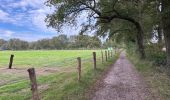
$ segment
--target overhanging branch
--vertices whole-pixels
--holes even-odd
[[[130,29],[120,29],[116,30],[110,34],[109,33],[109,37],[111,37],[115,34],[122,31],[130,31]]]

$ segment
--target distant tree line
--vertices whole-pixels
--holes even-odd
[[[18,39],[11,39],[7,41],[3,39],[0,39],[0,49],[3,50],[42,50],[42,49],[46,50],[59,49],[57,50],[66,49],[78,49],[87,48],[85,49],[100,48],[102,45],[101,40],[96,36],[81,35],[77,35],[69,36],[69,37],[66,35],[60,35],[56,37],[54,37],[51,39],[43,39],[33,42],[29,42]]]

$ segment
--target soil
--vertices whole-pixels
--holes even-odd
[[[7,77],[0,80],[0,86],[2,86],[2,85],[16,81],[25,80],[23,79],[28,79],[29,77],[27,70],[29,68],[16,68],[10,69],[4,68],[0,68],[0,78],[3,77]],[[66,68],[50,67],[44,67],[42,68],[35,68],[36,73],[37,77],[42,76],[47,76],[47,75],[56,73],[63,72],[67,73],[76,71],[77,70],[71,67],[72,68]]]
[[[124,52],[120,54],[120,57],[116,62],[111,68],[104,78],[101,80],[100,81],[98,84],[100,84],[98,88],[94,94],[92,98],[92,100],[160,100],[160,99],[155,97],[150,91],[150,89],[146,84],[142,77],[137,71],[133,65],[126,57],[125,53]]]

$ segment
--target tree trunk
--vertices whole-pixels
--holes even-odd
[[[165,38],[165,42],[167,55],[167,66],[170,67],[170,1],[168,0],[162,0],[162,15],[163,29]]]
[[[140,54],[141,59],[145,59],[146,56],[145,53],[143,41],[144,40],[143,35],[143,31],[140,25],[137,25],[138,32],[136,37],[137,37],[138,50]]]
[[[144,47],[143,42],[144,39],[143,38],[144,33],[143,32],[143,26],[142,28],[143,22],[143,18],[142,20],[143,16],[143,10],[142,12],[143,8],[144,2],[143,0],[138,0],[138,6],[137,7],[139,12],[137,13],[139,13],[138,18],[138,22],[139,22],[136,26],[138,30],[137,39],[138,46],[138,50],[140,54],[141,59],[144,59],[145,57]]]
[[[109,23],[110,22],[114,19],[118,19],[125,20],[132,23],[136,26],[137,32],[138,30],[136,37],[137,38],[138,50],[140,54],[141,59],[145,59],[146,55],[145,56],[144,43],[143,45],[144,39],[143,37],[144,33],[143,35],[143,30],[139,21],[137,21],[133,18],[128,16],[121,15],[120,13],[116,11],[116,16],[115,14],[111,16],[102,16],[100,12],[100,15],[98,14],[99,17],[95,17],[98,18],[103,19],[103,23]]]
[[[161,7],[162,2],[163,1],[159,0],[157,2],[157,16],[159,21],[158,24],[157,28],[158,36],[158,43],[162,45],[163,41],[162,36],[163,38],[163,31],[162,22],[160,14],[161,15],[160,5]]]
[[[119,16],[114,16],[114,18],[123,19],[121,20],[126,20],[132,23],[136,26],[137,32],[136,39],[137,37],[138,50],[140,54],[141,59],[145,59],[146,57],[144,47],[144,42],[143,44],[144,40],[143,34],[144,36],[143,30],[139,22],[138,22],[134,19],[130,17],[118,15]]]
[[[167,66],[170,67],[170,28],[168,29],[169,28],[165,29],[164,30],[165,35],[164,33],[165,37],[165,43],[166,47],[167,59]]]
[[[158,43],[161,44],[162,44],[162,28],[160,23],[157,28],[158,36]]]

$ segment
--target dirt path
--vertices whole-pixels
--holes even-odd
[[[110,70],[109,72],[103,80],[102,83],[102,87],[99,88],[96,92],[92,100],[156,100],[156,99],[152,97],[150,92],[142,78],[135,69],[131,62],[126,58],[125,53],[121,53],[120,57],[113,66]]]

